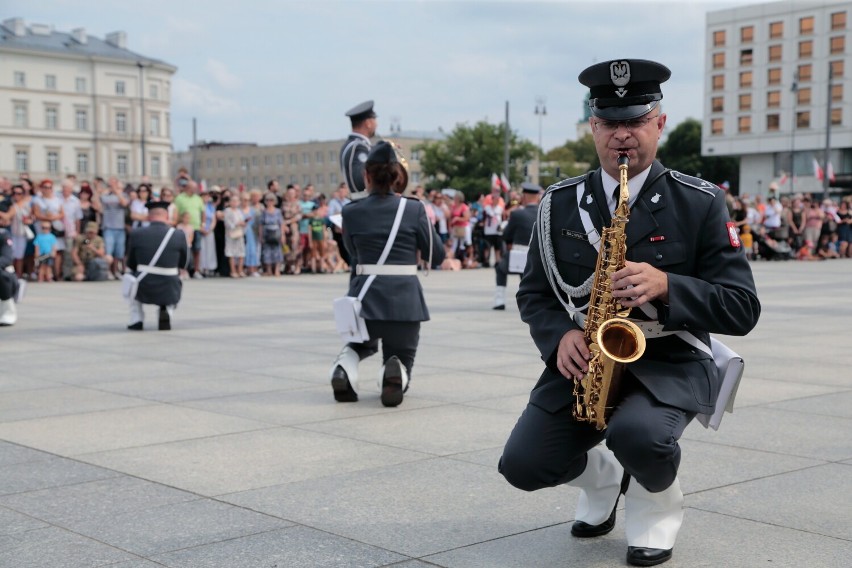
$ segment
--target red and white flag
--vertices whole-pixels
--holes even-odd
[[[504,192],[509,192],[511,188],[509,181],[504,172],[501,176],[500,180]]]
[[[835,182],[835,176],[833,168],[831,162],[829,161],[826,168],[829,181],[834,182]]]
[[[494,189],[501,189],[501,183],[496,173],[492,173],[491,184],[491,188]]]
[[[814,156],[813,161],[813,167],[814,175],[818,180],[822,181],[824,178],[824,174],[823,170],[820,166],[816,158]]]
[[[782,172],[782,174],[778,181],[779,185],[785,185],[788,179],[788,175],[786,172]]]

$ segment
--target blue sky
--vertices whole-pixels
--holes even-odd
[[[703,106],[704,30],[706,12],[755,2],[604,0],[588,1],[428,0],[234,0],[115,2],[88,0],[3,0],[3,18],[22,17],[29,23],[51,24],[58,32],[80,27],[99,37],[118,29],[128,33],[128,49],[178,66],[173,82],[171,128],[176,151],[184,149],[192,142],[192,118],[198,119],[198,140],[239,141],[269,144],[342,138],[349,131],[344,111],[365,99],[375,99],[380,135],[387,134],[394,118],[405,131],[451,131],[457,123],[501,122],[509,100],[511,128],[537,144],[539,140],[539,117],[534,114],[537,98],[544,97],[547,115],[541,118],[541,142],[547,150],[574,138],[586,89],[575,80],[582,69],[598,61],[628,57],[658,60],[672,69],[672,79],[664,85],[664,103],[671,127],[689,117],[700,118]]]

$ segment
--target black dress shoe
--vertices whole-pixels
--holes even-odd
[[[127,327],[128,330],[140,331],[143,330],[143,322],[140,321],[129,325]]]
[[[380,398],[384,407],[397,407],[403,400],[403,379],[402,375],[403,371],[403,367],[401,361],[393,355],[385,364],[383,372],[382,387]]]
[[[672,558],[672,549],[661,549],[629,546],[627,554],[627,563],[636,566],[654,566],[666,562]]]
[[[167,308],[163,306],[160,306],[159,314],[158,329],[161,330],[171,330],[170,321],[170,317]]]
[[[581,538],[588,538],[602,536],[607,534],[613,530],[616,520],[616,510],[618,502],[617,500],[609,518],[603,522],[597,525],[592,525],[582,521],[575,521],[572,526],[571,533],[574,537]]]
[[[358,398],[357,394],[351,386],[347,375],[344,369],[340,366],[336,366],[332,374],[331,384],[333,389],[334,397],[337,402],[357,402]]]
[[[504,310],[506,309],[504,304],[500,304],[502,305],[497,305],[493,307],[493,310]]]

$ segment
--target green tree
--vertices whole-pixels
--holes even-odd
[[[727,157],[701,157],[701,123],[694,119],[687,119],[671,130],[665,142],[658,150],[658,157],[665,166],[688,175],[698,176],[713,183],[720,184],[724,181],[730,181],[732,188],[737,188],[739,179],[739,158]]]
[[[596,169],[599,165],[599,161],[592,136],[588,134],[577,141],[568,141],[563,145],[549,151],[543,156],[542,161],[551,165],[542,170],[541,185],[545,187],[560,180],[583,174],[590,169]],[[557,176],[556,168],[559,168],[559,175]]]
[[[489,191],[492,173],[501,173],[504,168],[504,140],[505,124],[493,125],[481,120],[473,126],[459,124],[445,140],[419,145],[415,148],[422,151],[420,162],[423,174],[430,178],[426,185],[430,188],[452,187],[461,191],[469,198],[474,198],[477,194]],[[510,131],[509,142],[509,163],[510,171],[506,174],[513,186],[523,181],[523,165],[533,159],[536,154],[536,147],[531,142],[519,139],[516,133]]]

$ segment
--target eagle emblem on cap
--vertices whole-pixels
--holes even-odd
[[[621,61],[615,61],[610,64],[610,73],[613,84],[618,87],[623,87],[630,82],[631,74],[629,62],[625,60]]]

